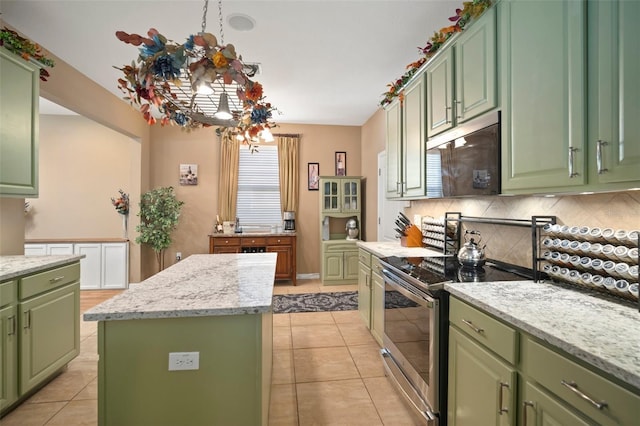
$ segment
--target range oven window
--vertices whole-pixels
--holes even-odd
[[[429,332],[430,328],[429,309],[411,300],[392,288],[386,283],[385,293],[384,333],[400,352],[406,360],[427,384],[429,381]]]

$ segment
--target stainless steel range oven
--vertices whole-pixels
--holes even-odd
[[[467,269],[460,266],[455,256],[418,258],[390,257],[381,259],[385,284],[384,330],[382,355],[386,373],[409,402],[425,419],[428,426],[446,426],[448,323],[448,294],[443,288],[445,283],[464,281],[478,282],[483,281],[507,281],[531,279],[531,270],[495,261],[488,261],[484,268]]]

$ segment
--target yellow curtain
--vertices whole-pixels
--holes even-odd
[[[231,221],[235,220],[236,214],[236,204],[238,185],[239,153],[239,147],[240,143],[236,138],[231,135],[223,135],[221,140],[220,171],[218,197],[218,211],[221,221]]]
[[[279,171],[280,185],[281,211],[297,211],[298,201],[299,175],[298,152],[299,136],[279,136],[275,135],[277,140],[278,148]]]

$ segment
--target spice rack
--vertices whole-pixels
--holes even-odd
[[[634,301],[638,301],[638,267],[640,260],[638,249],[638,231],[615,230],[610,228],[605,229],[553,224],[543,226],[539,260],[542,269],[552,280],[590,289]]]

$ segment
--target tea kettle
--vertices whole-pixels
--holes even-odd
[[[461,265],[467,267],[480,267],[484,265],[486,260],[484,250],[486,245],[481,248],[479,246],[481,239],[480,232],[473,230],[472,231],[466,230],[464,235],[465,243],[458,253],[458,260]],[[478,239],[476,242],[473,237],[467,237],[470,235],[478,235]]]

